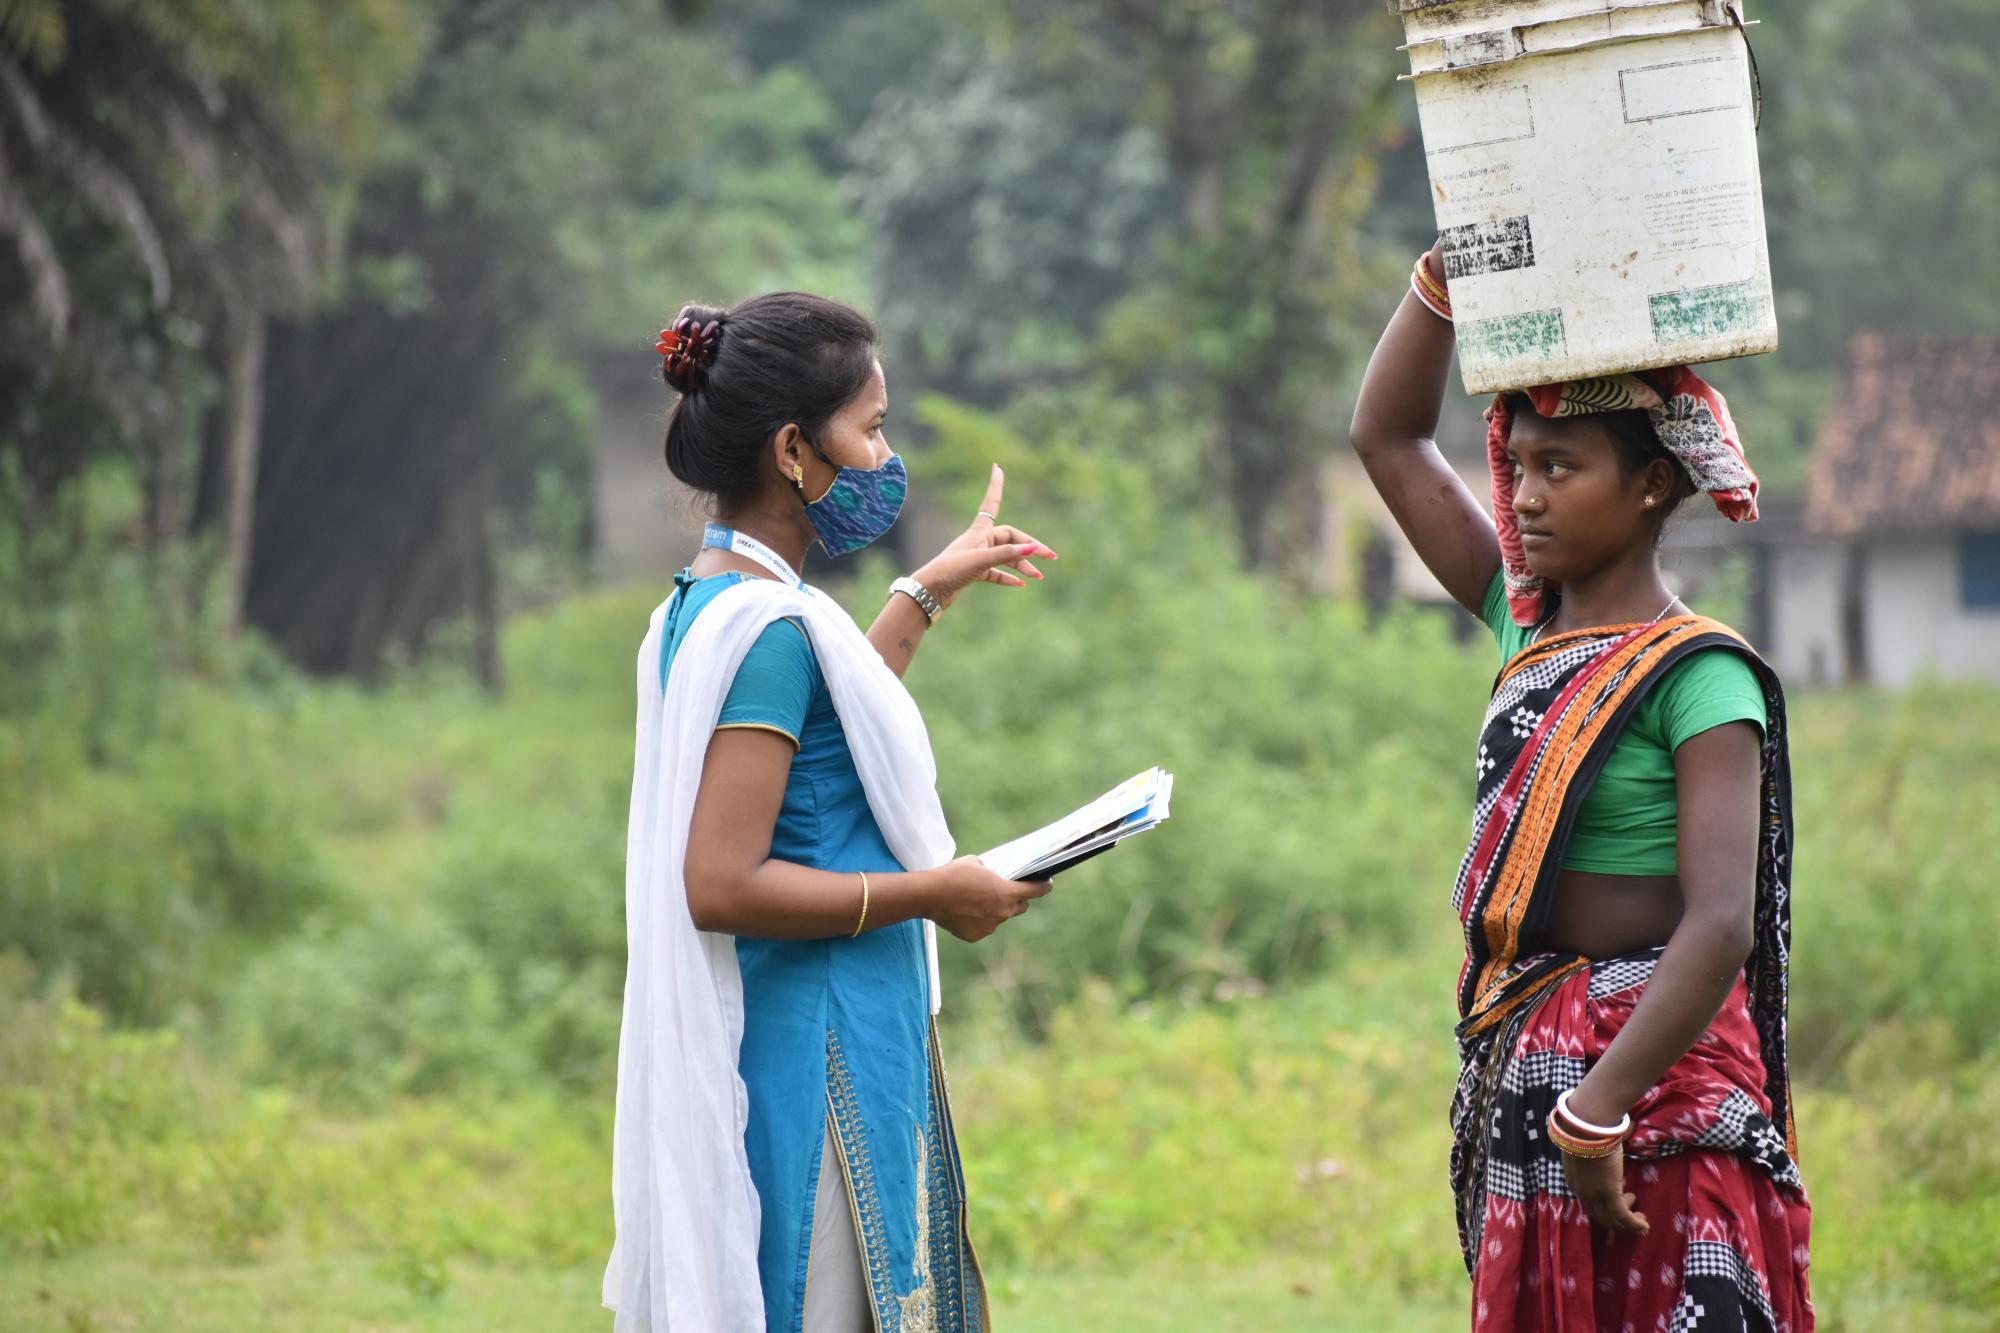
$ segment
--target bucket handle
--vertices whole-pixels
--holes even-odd
[[[1742,36],[1744,41],[1753,81],[1753,130],[1761,130],[1761,118],[1763,106],[1763,94],[1760,70],[1742,13],[1741,0],[1725,0],[1724,11]]]

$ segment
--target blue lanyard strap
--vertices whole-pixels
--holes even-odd
[[[765,544],[748,535],[716,523],[710,523],[705,526],[702,545],[707,548],[726,549],[751,560],[800,590],[805,590],[806,584],[790,564]]]

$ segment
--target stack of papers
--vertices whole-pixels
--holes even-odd
[[[1043,828],[984,853],[980,859],[995,872],[1007,878],[1019,880],[1046,879],[1112,847],[1124,839],[1159,826],[1168,816],[1174,776],[1157,767],[1138,774],[1085,806]]]

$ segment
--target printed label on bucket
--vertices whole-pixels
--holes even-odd
[[[1442,258],[1448,282],[1469,276],[1531,268],[1536,264],[1529,216],[1520,215],[1444,228],[1440,234],[1443,249]]]
[[[1755,330],[1767,319],[1768,307],[1762,284],[1755,279],[1650,296],[1650,311],[1655,340],[1664,344]]]
[[[1544,361],[1554,359],[1566,350],[1562,312],[1558,307],[1462,324],[1457,329],[1461,367],[1468,373],[1522,360]]]
[[[1463,95],[1454,98],[1452,90],[1441,90],[1431,95],[1429,109],[1420,106],[1427,160],[1463,151],[1534,138],[1536,134],[1532,100],[1525,85],[1494,85],[1483,87],[1477,100]]]
[[[1747,105],[1749,91],[1738,60],[1733,56],[1706,58],[1625,69],[1619,73],[1621,103],[1627,124],[1738,109]]]

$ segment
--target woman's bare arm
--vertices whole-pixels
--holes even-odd
[[[1023,576],[1040,581],[1045,576],[1029,557],[1057,558],[1056,553],[1022,530],[997,522],[1004,492],[1004,475],[997,464],[991,467],[988,489],[975,519],[965,531],[913,576],[947,609],[965,588],[978,581],[1009,587],[1025,587]],[[929,618],[912,598],[894,593],[865,634],[892,671],[903,677],[930,624]]]
[[[1596,1125],[1613,1125],[1702,1037],[1725,1001],[1753,946],[1760,736],[1754,724],[1734,721],[1692,736],[1675,751],[1678,809],[1678,873],[1683,899],[1683,915],[1628,1021],[1570,1098],[1571,1110]],[[1564,1157],[1570,1184],[1595,1222],[1610,1229],[1640,1231],[1648,1225],[1623,1188],[1622,1157],[1587,1159]]]
[[[711,738],[691,822],[684,872],[689,910],[697,929],[772,939],[820,939],[851,935],[861,920],[862,888],[859,874],[819,870],[770,857],[771,843],[795,748],[788,736],[761,728],[724,728]],[[867,929],[929,916],[963,939],[979,940],[1050,890],[1048,881],[1028,883],[1004,880],[970,856],[931,870],[868,875]]]
[[[1441,456],[1433,439],[1453,354],[1453,327],[1426,308],[1413,293],[1406,293],[1370,358],[1350,430],[1351,440],[1369,475],[1398,524],[1428,568],[1455,600],[1477,616],[1501,559],[1494,527],[1479,501]],[[1433,274],[1443,280],[1434,262]]]
[[[1675,753],[1678,807],[1678,872],[1684,904],[1682,917],[1629,1021],[1571,1099],[1577,1114],[1597,1123],[1613,1123],[1695,1044],[1714,1019],[1751,950],[1755,885],[1760,736],[1754,724],[1736,721],[1691,736]]]

